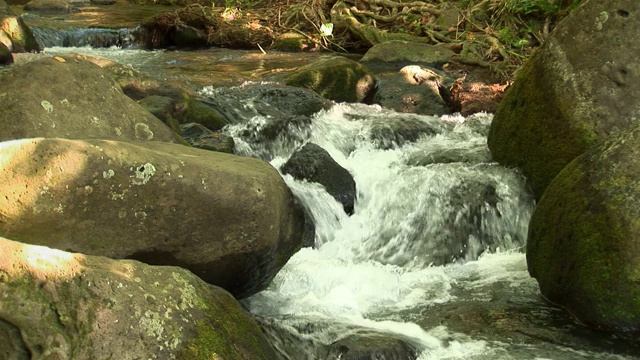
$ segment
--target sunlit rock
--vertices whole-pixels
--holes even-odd
[[[169,128],[149,112],[123,94],[119,86],[110,78],[109,74],[90,62],[67,56],[61,56],[64,62],[51,58],[46,58],[15,67],[0,77],[1,88],[0,93],[0,141],[34,137],[87,138],[175,142],[176,138]]]
[[[0,41],[12,52],[23,52],[40,51],[41,49],[33,34],[21,18],[15,15],[4,0],[0,0]]]
[[[601,145],[585,153],[567,165],[549,185],[533,214],[530,224],[527,246],[527,261],[530,274],[537,279],[542,293],[550,300],[561,305],[582,322],[607,330],[640,331],[640,289],[638,282],[640,271],[640,188],[640,175],[640,128],[635,127],[612,136]]]
[[[425,68],[415,65],[404,67],[399,71],[390,76],[381,79],[374,100],[374,102],[386,108],[405,113],[412,113],[430,115],[441,115],[451,113],[446,101],[450,95],[448,83],[452,82],[431,69]]]
[[[116,261],[103,257],[75,254],[40,246],[28,245],[0,238],[0,345],[0,356],[4,359],[27,359],[31,358],[66,359],[242,359],[275,360],[274,352],[257,325],[228,292],[220,288],[208,285],[188,271],[177,267],[149,266],[133,260]]]
[[[514,83],[499,106],[489,134],[488,143],[495,159],[503,165],[519,167],[530,181],[535,195],[539,199],[550,182],[569,162],[610,135],[637,122],[640,109],[640,63],[636,60],[640,49],[640,43],[636,40],[640,34],[640,2],[633,0],[613,1],[585,1],[560,22],[551,35],[519,71]]]
[[[62,14],[79,12],[78,8],[72,5],[68,1],[64,0],[31,0],[24,6],[24,10],[28,12],[33,12],[41,14]]]
[[[151,264],[180,266],[190,270],[207,282],[223,287],[239,298],[253,294],[265,288],[278,271],[301,246],[304,219],[302,210],[295,202],[292,194],[277,171],[267,163],[256,159],[191,148],[176,144],[157,142],[142,142],[136,143],[96,140],[81,141],[42,138],[0,142],[0,235],[24,242],[92,255],[100,255],[118,259],[131,258]]]

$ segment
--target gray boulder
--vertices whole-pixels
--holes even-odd
[[[550,182],[569,162],[610,135],[637,122],[640,111],[640,64],[637,60],[640,44],[636,40],[640,34],[640,2],[633,0],[599,1],[594,0],[584,0],[580,6],[559,23],[551,35],[519,71],[518,75],[495,114],[488,140],[489,147],[496,161],[506,166],[519,167],[530,181],[535,195],[539,199]]]
[[[350,335],[333,343],[329,346],[327,360],[375,360],[379,359],[390,360],[414,360],[418,358],[419,352],[417,348],[406,340],[393,335],[369,331],[361,331],[355,334]]]
[[[640,163],[640,127],[635,127],[611,137],[608,141],[578,157],[563,169],[549,185],[537,206],[530,221],[527,245],[527,261],[529,272],[538,281],[542,294],[553,302],[561,305],[582,322],[604,330],[625,331],[640,331],[640,288],[637,283],[640,269],[640,202]]]
[[[108,258],[69,253],[40,246],[28,245],[0,238],[0,340],[0,359],[69,359],[80,360],[103,359],[184,359],[271,360],[276,358],[274,352],[255,322],[226,291],[206,284],[188,271],[177,267],[157,267],[130,260],[115,261]]]
[[[300,150],[296,151],[286,163],[282,166],[282,172],[286,174],[290,174],[296,179],[319,183],[325,187],[328,193],[332,195],[336,200],[342,204],[345,211],[349,215],[353,214],[356,195],[356,185],[350,173],[336,162],[327,151],[318,145],[311,143],[307,143]]]
[[[175,136],[169,128],[149,112],[123,94],[118,84],[110,78],[109,74],[90,62],[70,56],[64,56],[53,58],[47,58],[27,63],[16,67],[1,76],[0,103],[0,141],[24,138],[41,137],[80,138],[96,138],[118,140],[149,140],[171,142],[177,141]]]
[[[96,140],[81,141],[37,138],[2,143],[3,166],[0,170],[0,235],[23,242],[92,255],[101,255],[116,259],[129,258],[156,265],[174,265],[186,268],[207,282],[224,288],[240,299],[264,289],[279,270],[301,246],[304,218],[301,207],[295,203],[292,193],[276,170],[267,163],[260,160],[191,148],[176,144],[153,142],[136,143]]]

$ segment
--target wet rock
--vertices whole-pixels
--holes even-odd
[[[99,5],[112,5],[116,3],[118,1],[114,0],[90,0],[91,5],[92,4]]]
[[[191,146],[202,149],[233,154],[235,145],[234,139],[232,137],[219,132],[213,132],[201,124],[193,123],[188,123],[180,126],[182,136]]]
[[[640,330],[640,289],[637,283],[638,264],[640,253],[637,243],[640,238],[640,205],[637,200],[640,196],[640,186],[637,180],[640,176],[640,128],[636,125],[628,130],[614,135],[600,145],[586,152],[567,165],[549,185],[537,206],[530,221],[527,249],[527,262],[530,274],[538,280],[542,294],[552,301],[561,305],[582,322],[601,329],[626,332]]]
[[[360,62],[370,65],[376,63],[386,63],[385,66],[394,63],[401,67],[405,65],[416,64],[421,64],[439,67],[443,64],[449,61],[454,52],[441,46],[424,44],[413,42],[394,40],[376,45],[369,49]]]
[[[308,118],[312,115],[320,111],[331,107],[331,102],[323,98],[312,90],[273,83],[246,83],[240,86],[222,87],[204,91],[207,98],[205,102],[219,111],[227,123],[243,123],[256,116],[267,118],[271,121],[280,122],[300,116]]]
[[[302,67],[286,78],[285,85],[300,87],[310,89],[327,99],[333,100],[339,102],[366,102],[373,94],[375,86],[375,79],[371,71],[357,62],[340,56],[334,56],[323,58]]]
[[[448,101],[449,93],[445,78],[432,70],[415,65],[403,67],[399,72],[388,78],[380,80],[376,94],[374,98],[374,102],[386,108],[405,113],[413,113],[431,115],[441,115],[451,113],[445,101],[445,97]]]
[[[224,288],[240,299],[264,289],[282,266],[301,246],[304,215],[278,172],[267,163],[255,159],[196,149],[176,144],[158,142],[130,143],[102,140],[26,139],[3,143],[2,150],[4,165],[0,170],[0,235],[24,242],[92,255],[101,255],[116,259],[129,258],[156,265],[172,265],[184,267],[208,282]]]
[[[383,113],[379,115],[368,118],[371,123],[371,131],[370,135],[371,139],[379,148],[388,149],[402,146],[408,143],[414,142],[423,136],[432,136],[443,132],[449,126],[437,118],[433,117],[418,117],[410,115],[387,114]]]
[[[12,53],[25,52],[36,52],[41,50],[40,46],[37,42],[32,32],[22,19],[14,14],[5,2],[4,0],[0,0],[0,40]]]
[[[12,53],[10,51],[4,43],[0,42],[0,65],[9,65],[13,63],[14,61]]]
[[[374,333],[361,332],[353,335],[348,336],[331,344],[328,351],[327,360],[375,360],[379,359],[392,360],[413,360],[417,359],[419,352],[416,348],[407,341],[390,334]]]
[[[356,186],[352,176],[349,172],[332,159],[329,153],[321,147],[312,143],[306,143],[300,150],[296,151],[286,163],[282,166],[282,172],[286,174],[291,174],[294,178],[318,183],[324,186],[329,194],[342,204],[345,211],[349,215],[353,214],[356,194]]]
[[[0,292],[4,298],[0,305],[0,355],[4,359],[28,359],[34,356],[53,359],[128,359],[132,358],[181,359],[212,358],[273,360],[276,355],[258,326],[228,292],[206,284],[187,270],[176,267],[149,266],[133,260],[114,261],[108,258],[69,253],[40,246],[28,245],[0,238]]]
[[[88,61],[76,59],[71,56],[61,56],[54,58],[47,58],[35,61],[16,67],[1,76],[2,90],[2,100],[0,104],[0,140],[5,140],[38,137],[81,138],[96,138],[118,140],[160,141],[173,142],[177,141],[171,130],[157,118],[123,94],[119,86],[101,69]]]
[[[308,247],[315,248],[315,224],[308,210],[305,208],[304,210],[305,222],[302,245],[304,247]]]
[[[640,108],[640,64],[637,60],[640,44],[635,40],[640,34],[640,3],[633,0],[615,1],[592,1],[584,2],[559,23],[551,35],[519,71],[517,77],[497,110],[488,139],[488,144],[496,161],[510,167],[519,167],[530,182],[537,199],[542,196],[546,187],[568,163],[612,134],[637,122]]]
[[[33,12],[41,14],[62,14],[79,12],[79,9],[72,5],[68,2],[64,0],[31,0],[24,6],[24,10],[29,12]]]
[[[201,124],[211,130],[216,131],[220,130],[229,123],[227,117],[216,108],[215,104],[211,104],[210,102],[192,98],[186,103],[186,109],[182,117],[184,123],[190,123],[192,122]]]

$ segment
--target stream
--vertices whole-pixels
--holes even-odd
[[[371,105],[338,104],[315,115],[309,127],[293,128],[270,143],[254,143],[246,130],[258,128],[265,119],[255,117],[242,124],[228,126],[224,131],[235,138],[238,155],[261,157],[279,169],[297,148],[310,141],[319,145],[352,174],[358,190],[355,211],[350,217],[320,185],[282,176],[293,192],[299,198],[316,225],[315,248],[304,248],[292,257],[267,289],[242,302],[256,317],[283,359],[362,359],[340,355],[345,339],[380,338],[395,339],[392,346],[415,349],[419,359],[637,359],[639,350],[611,335],[592,332],[571,319],[565,312],[544,302],[539,293],[536,281],[528,275],[523,249],[526,243],[527,226],[534,203],[519,172],[491,163],[485,139],[493,116],[481,113],[466,118],[456,115],[437,117],[400,114]],[[212,97],[216,86],[243,81],[258,81],[265,76],[281,73],[313,60],[319,54],[285,54],[217,49],[194,51],[149,51],[115,48],[92,49],[51,47],[40,54],[17,55],[17,63],[32,57],[78,52],[107,57],[135,67],[154,76],[183,82]],[[381,124],[408,120],[439,126],[440,132],[411,143],[399,143],[390,131],[379,131]],[[375,359],[405,359],[389,356]]]

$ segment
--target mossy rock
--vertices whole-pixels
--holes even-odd
[[[488,138],[488,145],[495,159],[503,165],[519,167],[531,183],[535,196],[539,199],[550,182],[573,159],[619,130],[638,122],[637,115],[640,111],[640,65],[637,61],[640,45],[636,40],[640,33],[640,3],[633,0],[622,0],[617,2],[597,1],[585,2],[561,22],[544,44],[520,70],[515,81],[498,108]]]
[[[27,359],[38,353],[39,358],[58,359],[180,359],[271,360],[276,358],[274,351],[255,322],[228,292],[205,283],[187,270],[176,267],[149,266],[133,260],[117,261],[102,257],[70,253],[41,246],[27,245],[0,237],[0,291],[3,300],[0,305],[0,355],[4,359]]]
[[[530,222],[527,249],[527,261],[530,274],[537,279],[542,293],[550,300],[561,305],[583,322],[605,330],[640,331],[640,217],[640,162],[640,127],[636,127],[614,136],[610,140],[578,157],[561,171],[549,185],[533,214]]]
[[[294,32],[288,32],[278,36],[274,41],[274,43],[271,48],[275,50],[290,52],[298,52],[302,51],[306,49],[310,49],[314,44],[308,40],[305,36]]]
[[[173,131],[177,134],[181,133],[180,125],[175,116],[176,103],[174,99],[164,96],[152,95],[138,101],[140,105],[166,124]]]
[[[285,80],[286,85],[301,87],[313,90],[325,98],[339,102],[362,102],[371,96],[375,86],[375,80],[374,76],[369,69],[355,61],[339,56],[333,56],[320,59],[310,64],[303,66],[296,71]]]
[[[181,118],[181,123],[198,123],[203,125],[213,131],[221,130],[224,126],[228,124],[228,120],[222,113],[212,106],[205,103],[199,100],[191,99],[187,103],[187,107],[182,119]]]

